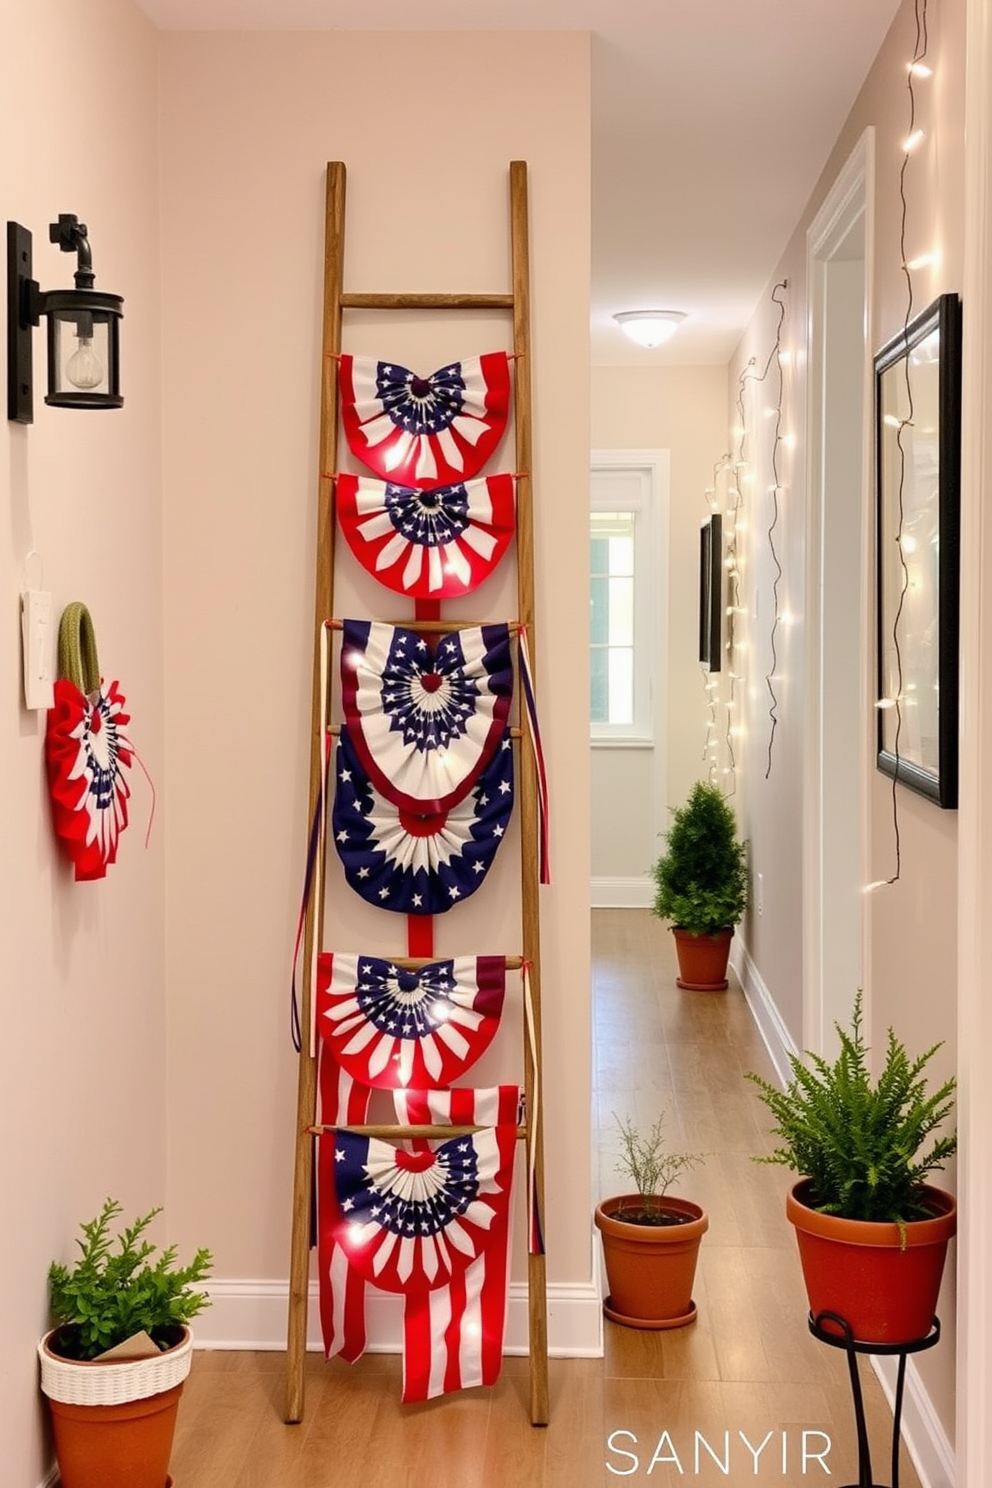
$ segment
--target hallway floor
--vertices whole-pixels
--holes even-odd
[[[706,1162],[678,1187],[705,1207],[710,1219],[694,1291],[700,1317],[687,1329],[649,1334],[605,1323],[605,1358],[550,1361],[551,1422],[546,1430],[528,1424],[527,1359],[510,1358],[497,1386],[409,1408],[399,1405],[400,1362],[395,1356],[369,1355],[353,1367],[308,1356],[306,1419],[294,1428],[283,1424],[284,1360],[282,1353],[199,1353],[184,1395],[172,1463],[175,1488],[601,1488],[618,1483],[719,1485],[849,1483],[858,1477],[845,1358],[810,1338],[794,1237],[784,1216],[785,1170],[754,1165],[750,1156],[768,1149],[764,1110],[741,1075],[750,1068],[771,1075],[770,1061],[736,984],[725,994],[685,993],[675,986],[674,946],[664,926],[646,911],[624,910],[593,913],[594,1027],[594,1186],[600,1195],[624,1189],[615,1172],[614,1111],[647,1126],[662,1109],[671,1146],[708,1153]],[[876,1478],[889,1483],[890,1415],[867,1361],[862,1366]],[[919,1488],[919,1480],[903,1450],[900,1488]]]

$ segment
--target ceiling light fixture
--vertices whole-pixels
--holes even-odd
[[[613,317],[627,336],[636,343],[648,349],[657,347],[670,339],[686,316],[684,312],[665,310],[643,310],[617,313]]]
[[[32,331],[44,315],[48,322],[48,392],[44,401],[51,406],[98,409],[120,407],[124,402],[119,390],[119,324],[124,300],[118,295],[96,290],[87,228],[74,214],[62,214],[49,228],[49,240],[63,251],[78,255],[73,290],[42,291],[32,275],[32,235],[18,223],[8,221],[8,419],[24,423],[33,422]]]

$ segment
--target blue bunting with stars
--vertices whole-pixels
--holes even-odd
[[[342,725],[334,762],[335,783],[331,833],[348,882],[370,905],[410,915],[442,914],[473,894],[486,876],[509,824],[513,805],[513,756],[509,726],[472,790],[447,811],[425,814],[410,812],[385,797],[370,781],[355,750],[347,725]]]

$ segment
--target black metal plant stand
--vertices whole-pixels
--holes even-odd
[[[846,1351],[851,1384],[858,1443],[858,1481],[845,1488],[885,1488],[885,1485],[876,1484],[872,1476],[871,1458],[857,1357],[860,1353],[882,1356],[897,1356],[899,1360],[894,1410],[891,1456],[891,1488],[899,1488],[899,1446],[906,1362],[907,1355],[931,1349],[940,1340],[940,1322],[935,1316],[930,1332],[924,1338],[897,1344],[869,1343],[855,1339],[848,1321],[837,1314],[826,1310],[808,1317],[809,1331],[820,1341]],[[822,1325],[826,1320],[840,1329],[840,1333],[826,1330]]]

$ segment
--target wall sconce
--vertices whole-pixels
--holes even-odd
[[[123,399],[119,390],[119,327],[123,303],[121,296],[96,290],[87,228],[74,214],[62,214],[49,228],[49,239],[64,252],[76,252],[75,289],[43,291],[32,277],[32,234],[18,223],[7,223],[8,273],[8,419],[24,423],[33,422],[33,379],[32,334],[43,315],[48,319],[48,391],[44,402],[57,407],[101,409],[122,407]]]
[[[669,340],[675,333],[679,325],[686,317],[685,312],[656,310],[646,310],[616,313],[613,317],[627,336],[641,346],[650,349],[658,346]]]

